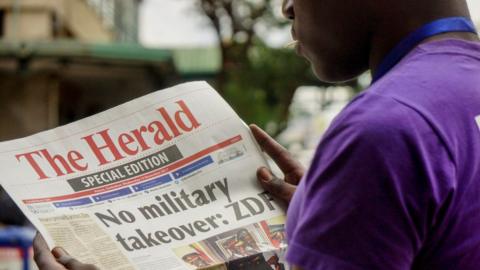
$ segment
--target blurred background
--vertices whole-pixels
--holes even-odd
[[[207,80],[223,96],[247,123],[256,123],[275,137],[304,163],[308,164],[317,142],[331,121],[353,96],[369,85],[371,77],[367,73],[355,81],[342,85],[328,85],[315,80],[308,63],[283,46],[290,41],[290,26],[281,16],[281,0],[8,0],[0,0],[0,116],[0,141],[22,137],[83,118],[156,90],[186,81]],[[15,225],[28,227],[28,223],[0,188],[0,226]],[[0,269],[22,269],[21,253],[0,247]],[[480,0],[469,0],[473,19],[480,27]]]

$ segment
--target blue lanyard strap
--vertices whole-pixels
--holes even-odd
[[[451,32],[466,32],[477,33],[473,22],[467,18],[463,17],[451,17],[434,21],[423,26],[409,35],[398,44],[384,59],[379,66],[373,77],[372,83],[377,81],[387,73],[405,56],[414,48],[423,41],[428,38],[436,35]]]

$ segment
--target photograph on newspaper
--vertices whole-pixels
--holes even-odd
[[[273,264],[278,264],[283,255],[282,251],[287,247],[282,243],[283,239],[279,240],[279,234],[284,235],[284,225],[278,222],[284,221],[285,216],[279,216],[268,220],[233,229],[208,238],[198,242],[173,249],[174,253],[180,258],[192,269],[219,267],[223,265],[229,269],[249,269],[260,264],[265,266],[270,262]],[[268,267],[262,269],[277,269]],[[268,257],[264,258],[261,254]]]

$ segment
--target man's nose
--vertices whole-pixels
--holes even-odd
[[[295,0],[283,0],[282,7],[282,11],[284,16],[288,19],[293,20],[295,17],[293,5],[293,1]]]

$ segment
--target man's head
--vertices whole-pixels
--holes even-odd
[[[292,32],[293,38],[298,41],[297,51],[311,62],[316,75],[323,81],[338,82],[353,79],[370,68],[374,68],[387,52],[404,37],[422,25],[436,19],[453,16],[469,16],[465,0],[446,0],[442,1],[434,0],[361,0],[284,0],[283,7],[283,12],[285,16],[293,21]]]

